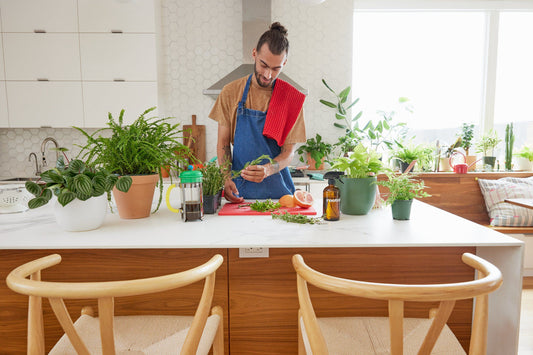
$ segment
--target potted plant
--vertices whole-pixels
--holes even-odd
[[[376,180],[377,175],[383,168],[379,155],[376,151],[366,148],[363,144],[359,143],[347,157],[334,158],[332,168],[344,172],[344,175],[339,178],[335,185],[340,189],[341,195],[341,212],[346,214],[357,215],[364,215],[368,213],[374,204],[376,196]]]
[[[146,117],[156,107],[152,107],[143,112],[131,125],[123,125],[124,110],[121,110],[118,121],[115,121],[110,113],[106,128],[99,129],[90,135],[80,128],[76,127],[87,139],[87,144],[81,148],[80,156],[86,159],[88,163],[102,167],[111,172],[123,176],[132,176],[132,188],[126,193],[114,188],[113,193],[121,218],[143,218],[149,216],[155,187],[159,183],[159,200],[154,212],[158,210],[162,200],[163,186],[163,179],[161,173],[161,166],[170,165],[170,168],[180,169],[180,164],[186,164],[188,148],[179,142],[182,132],[179,128],[179,124],[172,124],[168,121],[172,118]]]
[[[495,165],[496,158],[493,154],[494,148],[502,141],[498,137],[496,132],[492,129],[484,134],[476,144],[477,149],[476,151],[483,154],[482,158],[484,170],[493,170]]]
[[[517,153],[513,154],[513,155],[517,157],[517,168],[518,170],[529,171],[533,170],[533,150],[527,146],[523,146]]]
[[[462,138],[460,135],[455,142],[449,146],[444,151],[444,156],[440,156],[440,153],[439,156],[439,171],[447,172],[453,170],[451,166],[450,165],[450,158],[462,145]]]
[[[55,194],[57,198],[54,210],[57,222],[64,229],[70,231],[80,231],[96,229],[103,223],[106,212],[106,202],[111,200],[110,192],[115,187],[121,191],[128,192],[132,182],[130,177],[118,177],[105,169],[88,166],[83,161],[75,159],[66,162],[61,155],[57,160],[56,167],[40,174],[41,179],[44,184],[27,181],[25,185],[27,190],[35,196],[27,203],[30,210],[47,204]]]
[[[324,167],[324,160],[327,159],[328,155],[332,153],[333,147],[331,144],[322,141],[321,135],[317,133],[315,138],[307,139],[306,143],[300,146],[297,150],[297,152],[300,156],[300,161],[304,162],[303,154],[307,155],[306,156],[307,162],[310,170],[322,170]]]
[[[214,214],[220,205],[221,201],[221,196],[224,185],[225,178],[221,168],[217,165],[215,161],[211,161],[203,165],[203,167],[199,169],[202,173],[203,197],[203,209],[205,214]]]
[[[513,123],[509,123],[506,127],[505,142],[505,167],[507,171],[511,171],[512,169],[512,154],[515,138],[513,131]]]
[[[416,160],[417,170],[425,171],[432,170],[432,166],[434,161],[434,152],[432,148],[423,144],[414,145],[413,143],[402,143],[396,140],[396,148],[392,150],[390,159],[395,159],[399,161],[400,172],[401,170],[402,174],[412,162]]]
[[[473,164],[477,159],[476,155],[470,155],[470,148],[472,147],[474,134],[474,124],[463,123],[461,129],[460,135],[461,141],[461,146],[465,152],[465,159],[466,159],[465,163],[470,166],[469,170],[475,170],[475,164]]]
[[[391,205],[393,218],[399,220],[408,220],[410,217],[411,206],[414,198],[421,198],[431,196],[424,191],[426,187],[423,181],[415,179],[412,175],[404,174],[387,174],[388,180],[376,182],[376,183],[389,189],[388,196],[385,202],[386,204]]]

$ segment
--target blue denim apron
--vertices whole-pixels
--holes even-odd
[[[245,107],[245,105],[251,82],[252,76],[251,74],[247,81],[242,98],[238,105],[234,140],[232,170],[239,170],[243,169],[246,163],[256,159],[263,154],[268,154],[272,159],[281,153],[281,148],[274,139],[267,138],[262,134],[266,118],[267,112],[249,109]],[[234,179],[237,188],[241,197],[248,199],[265,199],[270,198],[277,199],[284,195],[294,193],[295,188],[291,177],[288,168],[284,168],[278,173],[265,178],[261,183],[257,183],[245,180],[240,176]],[[266,160],[259,164],[266,164]]]

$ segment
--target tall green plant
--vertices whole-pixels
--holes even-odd
[[[505,166],[508,171],[512,170],[512,154],[515,137],[513,131],[513,123],[509,123],[506,127],[505,144]]]
[[[212,196],[217,194],[224,186],[225,176],[221,169],[217,164],[216,161],[206,163],[200,170],[203,176],[202,179],[203,194],[206,196]]]
[[[461,129],[460,137],[461,139],[461,146],[465,151],[466,155],[469,155],[469,149],[471,148],[474,135],[474,124],[463,123]]]
[[[492,129],[491,130],[484,134],[476,144],[477,150],[476,148],[476,152],[485,154],[483,155],[485,156],[489,156],[489,151],[490,151],[492,155],[493,153],[494,148],[502,141],[498,137],[497,132]]]

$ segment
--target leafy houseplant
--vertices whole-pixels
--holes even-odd
[[[404,172],[408,165],[412,163],[416,159],[419,169],[417,170],[431,170],[432,164],[434,160],[434,153],[433,149],[428,146],[421,144],[415,145],[411,143],[402,143],[397,141],[396,143],[397,147],[392,151],[391,155],[391,159],[395,159],[400,160],[401,164],[401,171]]]
[[[217,165],[215,161],[213,161],[205,164],[200,170],[203,176],[202,178],[203,192],[203,205],[204,213],[209,214],[215,213],[218,208],[220,204],[222,190],[224,186],[225,177],[223,172]]]
[[[416,178],[407,174],[396,174],[398,175],[389,174],[387,180],[378,182],[376,183],[389,189],[388,197],[385,203],[392,205],[392,213],[394,219],[405,220],[409,219],[410,215],[411,206],[413,198],[421,198],[431,196],[424,191],[426,187],[423,181],[414,179]]]
[[[467,156],[469,155],[469,149],[471,148],[474,135],[474,124],[463,123],[461,129],[460,137],[461,139],[461,147],[464,149]]]
[[[532,170],[533,166],[533,150],[527,146],[523,146],[518,152],[513,154],[514,156],[518,157],[517,162],[518,166],[518,170],[523,170],[528,171]]]
[[[307,139],[306,143],[302,145],[298,148],[297,153],[300,154],[300,161],[304,162],[303,155],[305,152],[309,156],[314,160],[314,169],[318,170],[325,159],[332,153],[333,147],[331,144],[322,141],[322,138],[318,132],[314,138]],[[308,163],[310,163],[309,160],[308,158]]]
[[[82,147],[80,154],[90,164],[103,167],[110,172],[124,176],[134,176],[134,187],[136,185],[135,180],[150,180],[153,187],[147,186],[147,192],[144,196],[147,201],[141,208],[143,212],[128,214],[117,200],[117,196],[122,196],[114,191],[121,218],[138,218],[147,217],[150,213],[150,207],[153,194],[153,189],[158,179],[160,194],[158,203],[154,213],[158,210],[162,200],[163,184],[160,167],[169,165],[179,171],[179,163],[186,164],[189,149],[177,140],[182,138],[179,124],[169,124],[170,117],[164,118],[153,117],[147,118],[147,115],[156,108],[152,107],[143,112],[131,125],[123,125],[124,110],[121,111],[117,123],[110,113],[106,128],[100,129],[90,135],[80,128],[76,127],[87,139],[87,144]],[[155,175],[156,179],[138,177],[140,175]],[[110,132],[110,136],[101,136],[102,132]],[[140,190],[131,188],[136,192]],[[125,202],[122,206],[129,205]]]
[[[483,153],[483,162],[484,168],[488,166],[491,170],[494,168],[496,157],[493,156],[493,149],[502,141],[498,137],[496,132],[492,129],[484,134],[476,144],[477,149],[476,152]]]
[[[374,204],[376,196],[376,175],[384,169],[378,153],[365,147],[360,142],[347,157],[339,157],[334,159],[332,169],[343,171],[346,174],[340,177],[337,186],[340,190],[342,198],[341,201],[341,212],[346,214],[359,215],[363,215],[368,213]]]

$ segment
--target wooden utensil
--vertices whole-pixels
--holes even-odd
[[[206,129],[205,125],[196,125],[196,115],[192,115],[192,125],[183,125],[184,134],[184,138],[183,143],[190,148],[191,151],[195,158],[202,162],[206,162]]]

